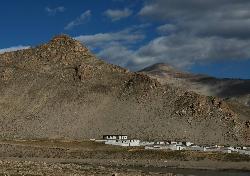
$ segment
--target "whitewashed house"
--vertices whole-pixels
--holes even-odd
[[[157,141],[153,143],[156,145],[163,145],[167,144],[163,141]]]
[[[106,140],[127,140],[128,138],[128,136],[126,135],[103,135],[103,139]]]
[[[159,149],[158,150],[162,149],[163,150],[185,150],[186,148],[186,146],[182,145],[168,144],[166,145],[159,145],[145,146],[145,149],[155,150]]]
[[[183,142],[184,145],[189,147],[190,146],[195,144],[191,142],[190,142]]]
[[[140,146],[152,146],[156,143],[155,142],[145,141],[141,141],[140,144]]]
[[[119,140],[108,140],[104,143],[110,145],[126,146],[140,146],[140,140],[133,139],[129,140],[128,139],[126,140],[120,139],[122,140],[117,139]]]
[[[180,145],[176,145],[176,150],[185,150],[186,148],[186,146]]]
[[[110,145],[125,146],[140,146],[140,140],[132,139],[128,139],[128,136],[126,135],[103,135],[103,139],[105,142],[103,143]]]
[[[221,148],[221,152],[226,153],[232,153],[232,151],[226,147],[225,148]]]

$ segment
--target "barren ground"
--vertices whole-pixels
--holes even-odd
[[[204,169],[196,172],[204,172],[204,170],[244,170],[244,174],[250,172],[250,157],[236,154],[228,154],[208,153],[185,151],[155,151],[145,150],[142,148],[128,148],[111,146],[87,141],[73,141],[51,140],[24,140],[14,141],[2,140],[0,143],[0,175],[114,175],[112,174],[121,175],[175,175],[175,171],[173,168],[179,168],[187,169],[180,171],[186,173],[193,169]]]

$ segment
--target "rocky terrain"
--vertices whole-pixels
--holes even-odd
[[[109,64],[97,58],[82,44],[65,35],[55,36],[50,42],[34,48],[1,54],[0,55],[0,139],[80,139],[99,138],[105,134],[126,134],[133,138],[157,140],[176,139],[192,141],[196,143],[216,143],[246,145],[250,144],[249,122],[245,119],[241,118],[241,114],[220,98],[197,94],[169,84],[165,84],[142,73],[134,73],[120,67]]]

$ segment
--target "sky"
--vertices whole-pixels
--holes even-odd
[[[49,41],[54,36],[60,34],[67,34],[86,45],[89,49],[99,57],[110,63],[119,65],[133,71],[137,71],[143,68],[156,63],[166,63],[174,66],[181,70],[210,75],[218,77],[250,79],[250,0],[73,0],[2,0],[0,8],[0,53],[33,47]]]

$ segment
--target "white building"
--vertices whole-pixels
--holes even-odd
[[[140,146],[152,146],[156,143],[155,142],[143,141],[141,141],[140,144]]]
[[[140,140],[132,139],[128,139],[128,136],[126,135],[103,135],[103,139],[105,144],[111,145],[124,146],[140,146]]]
[[[158,141],[153,143],[156,145],[163,145],[167,144],[163,141]]]
[[[114,140],[112,139],[108,139],[110,140],[106,140],[105,143],[106,144],[111,145],[126,146],[140,146],[140,140],[133,139],[131,140],[125,139],[127,140],[121,139]]]
[[[186,146],[180,145],[170,144],[168,145],[157,145],[149,146],[145,146],[145,149],[151,149],[155,150],[156,149],[171,150],[185,150],[186,148]]]
[[[128,136],[126,135],[103,135],[103,139],[106,140],[127,140],[128,138]]]
[[[176,145],[176,150],[185,150],[186,148],[186,146],[180,145]]]
[[[186,146],[190,146],[195,144],[191,142],[190,142],[184,142],[182,143]]]

